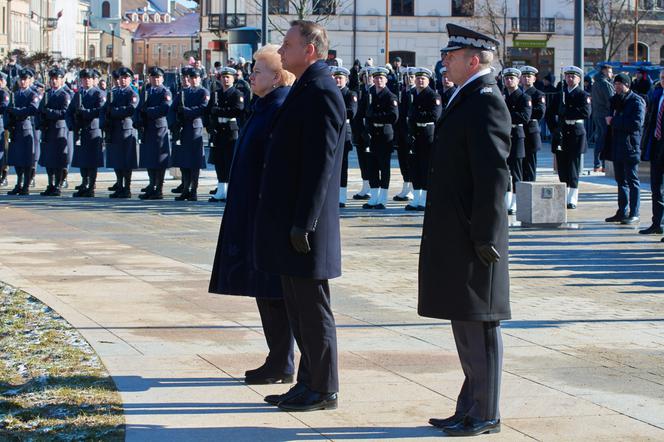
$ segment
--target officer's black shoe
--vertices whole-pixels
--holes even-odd
[[[653,225],[651,225],[651,226],[645,229],[639,231],[639,234],[645,234],[643,235],[654,234],[663,234],[664,230],[660,227]]]
[[[142,193],[144,193],[148,192],[148,190],[152,189],[152,186],[150,185],[147,186],[140,189],[141,194]]]
[[[54,187],[51,192],[50,196],[61,196],[61,192],[60,188]]]
[[[95,192],[93,188],[86,188],[82,196],[87,198],[91,198],[95,197]]]
[[[81,184],[74,187],[74,189],[78,191],[79,190],[84,189],[86,186],[83,184]]]
[[[605,222],[621,222],[625,219],[627,218],[626,214],[616,213],[616,214],[612,216],[605,219]]]
[[[339,208],[345,208],[346,206],[346,204],[341,202],[339,204]]]
[[[516,212],[512,209],[508,209],[507,213],[509,214],[507,215],[514,215],[515,213]]]
[[[621,220],[620,223],[624,225],[629,225],[638,224],[640,220],[641,219],[637,216],[630,216]]]
[[[53,187],[49,185],[44,191],[40,192],[40,196],[52,196],[54,188]]]
[[[392,199],[395,201],[399,201],[401,202],[406,201],[410,201],[410,200],[407,196],[403,196],[395,195]]]
[[[208,193],[211,195],[213,195],[217,193],[217,188],[215,188]]]
[[[375,207],[376,206],[368,203],[366,203],[362,205],[362,208],[365,209],[374,209]]]
[[[80,188],[75,192],[72,195],[72,197],[76,198],[79,197],[83,197],[86,189],[83,187],[81,188]]]
[[[570,203],[568,203],[566,207],[568,208],[566,209],[575,209],[577,208],[576,204]]]
[[[662,238],[661,238],[660,242],[664,242],[664,237]]]
[[[110,194],[109,197],[110,198],[118,198],[120,193],[120,191],[116,190],[116,191]]]
[[[17,195],[20,193],[21,189],[20,185],[16,185],[12,190],[7,193],[7,195]]]
[[[186,201],[188,198],[189,192],[182,192],[182,193],[174,198],[175,201]]]
[[[171,190],[172,193],[183,193],[184,188],[183,184],[180,184],[180,185],[172,189]]]
[[[381,203],[379,203],[377,204],[371,208],[379,210],[384,210],[387,208]]]
[[[152,200],[162,200],[164,197],[162,192],[157,192],[155,191],[147,196],[145,199]]]
[[[218,199],[212,196],[213,197],[209,197],[208,202],[213,203],[221,202],[225,202],[227,200],[225,199]]]
[[[120,188],[120,187],[118,183],[115,183],[115,184],[107,188],[108,191],[117,192]]]
[[[189,192],[187,198],[188,201],[197,201],[197,193]]]
[[[131,198],[132,195],[129,189],[126,189],[124,188],[120,190],[119,189],[117,198],[123,199],[127,199]]]
[[[425,211],[425,206],[419,205],[417,208],[418,211]]]
[[[466,416],[462,421],[450,426],[444,427],[443,431],[451,436],[474,436],[482,434],[499,433],[500,431],[500,420],[496,419],[483,421]]]
[[[408,211],[416,211],[418,210],[418,206],[413,206],[409,204],[405,206],[405,210]]]
[[[359,195],[361,194],[356,194],[351,197],[355,200],[368,200],[372,197],[371,196],[370,194]]]
[[[274,374],[263,373],[250,376],[245,376],[245,384],[250,385],[255,385],[278,384],[289,384],[293,382],[293,374]]]
[[[279,402],[278,407],[282,410],[295,412],[320,410],[329,409],[336,409],[338,404],[338,393],[321,393],[306,389],[308,390],[293,398]]]
[[[304,384],[298,382],[293,386],[287,392],[283,394],[277,394],[269,395],[264,397],[264,401],[272,405],[278,405],[280,402],[294,398],[309,390]]]
[[[438,418],[430,418],[428,422],[432,425],[438,428],[442,428],[451,426],[455,425],[463,420],[465,416],[462,414],[457,413],[447,418],[440,419]]]
[[[25,188],[26,189],[22,188],[21,189],[18,194],[20,196],[26,196],[30,194],[29,191],[29,189]]]

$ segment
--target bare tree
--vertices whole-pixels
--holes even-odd
[[[479,21],[478,26],[480,31],[497,39],[501,43],[499,62],[503,69],[506,65],[508,60],[507,47],[508,25],[508,9],[506,0],[479,0],[476,17],[477,16]]]
[[[294,19],[301,20],[309,20],[323,25],[340,12],[345,9],[351,0],[280,0],[276,5],[268,7],[268,20],[270,27],[283,36],[288,29],[290,21]],[[256,9],[256,14],[260,15],[263,2],[268,0],[253,0],[253,5]]]

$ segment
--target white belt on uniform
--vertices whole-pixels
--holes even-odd
[[[219,117],[218,120],[219,123],[227,123],[237,121],[237,119],[235,118],[231,118]]]
[[[564,121],[567,125],[571,125],[578,124],[578,123],[583,124],[584,122],[583,118],[578,120],[564,120]]]
[[[418,127],[423,127],[432,126],[436,123],[432,122],[429,122],[425,123],[416,123],[417,128]]]
[[[523,127],[523,124],[512,124],[512,128]]]
[[[350,124],[351,120],[350,119],[346,119],[346,123]]]
[[[385,125],[386,124],[374,123],[373,122],[373,126],[376,127],[384,127]]]

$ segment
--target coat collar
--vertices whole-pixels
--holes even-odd
[[[451,110],[473,93],[483,88],[493,88],[496,84],[496,80],[491,72],[477,78],[470,83],[464,86],[444,110],[439,121],[442,121],[449,114]]]
[[[279,117],[289,105],[293,102],[294,98],[307,88],[310,83],[315,80],[322,77],[330,77],[329,68],[326,63],[321,60],[318,60],[310,66],[307,69],[299,79],[294,84],[284,102],[277,112],[273,121],[272,127],[274,127],[275,122],[279,119]]]

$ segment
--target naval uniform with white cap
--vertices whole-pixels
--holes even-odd
[[[522,72],[515,68],[507,68],[503,70],[503,77],[505,85],[505,101],[510,112],[511,122],[511,145],[510,154],[508,158],[508,164],[511,176],[511,184],[508,189],[505,197],[508,214],[512,215],[516,210],[516,186],[518,182],[522,181],[523,173],[523,159],[525,156],[525,134],[524,127],[531,120],[532,104],[530,96],[522,91],[519,87],[519,80]]]
[[[345,207],[347,196],[348,166],[348,157],[353,145],[353,138],[351,122],[354,119],[358,109],[358,101],[357,94],[347,86],[350,74],[349,70],[343,67],[330,66],[331,73],[341,91],[343,97],[346,110],[345,136],[344,153],[342,163],[339,198],[339,205],[341,208]]]
[[[424,216],[419,265],[418,315],[450,320],[460,361],[465,377],[458,399],[454,415],[445,419],[430,419],[431,424],[454,436],[469,436],[500,431],[499,397],[502,368],[502,343],[499,322],[510,318],[508,252],[508,219],[505,213],[504,196],[509,180],[507,160],[510,148],[510,115],[490,67],[498,44],[496,40],[469,29],[447,23],[449,39],[445,63],[450,79],[460,85],[437,123],[435,145],[431,155],[428,182],[428,196]]]
[[[395,201],[409,201],[413,199],[413,170],[414,164],[412,148],[412,140],[409,133],[408,122],[409,111],[414,97],[415,85],[415,67],[408,67],[400,69],[404,73],[404,78],[401,92],[399,96],[399,118],[395,126],[396,132],[396,147],[400,171],[403,179],[403,184],[401,192],[391,198]]]
[[[586,132],[584,122],[591,114],[591,97],[583,88],[580,83],[583,76],[583,70],[575,66],[570,66],[564,69],[565,78],[559,111],[560,147],[552,145],[557,161],[559,180],[567,185],[567,209],[576,209],[578,202],[578,193],[579,177],[581,166],[581,155],[585,152],[587,147]]]
[[[370,101],[365,120],[371,135],[370,152],[371,175],[370,177],[371,199],[361,207],[365,209],[385,209],[390,180],[391,156],[394,134],[393,125],[398,121],[398,103],[397,98],[387,87],[387,76],[389,72],[387,68],[377,67],[372,72],[375,88],[371,92]]]
[[[227,189],[234,152],[234,147],[238,137],[240,128],[239,121],[245,112],[245,98],[242,92],[236,88],[234,81],[237,71],[229,67],[222,67],[220,71],[220,81],[212,81],[213,88],[208,106],[208,131],[212,137],[212,144],[209,154],[208,163],[214,164],[218,185],[215,193],[209,198],[208,202],[221,202],[226,200]]]
[[[525,156],[523,160],[523,181],[527,181],[532,182],[536,181],[537,157],[537,153],[541,148],[541,133],[540,124],[545,115],[546,109],[546,101],[545,94],[534,86],[538,70],[531,66],[524,66],[520,68],[521,74],[521,80],[523,87],[523,91],[530,96],[532,105],[532,112],[529,122],[524,126],[525,132]]]
[[[360,71],[359,75],[360,81],[360,89],[357,114],[351,122],[353,138],[353,143],[356,147],[356,151],[363,184],[359,192],[351,197],[355,200],[367,200],[371,198],[370,189],[371,164],[369,148],[371,135],[365,120],[367,111],[371,102],[371,92],[374,88],[371,73],[374,68],[368,67],[363,67]]]
[[[419,67],[414,69],[415,79],[415,87],[412,92],[412,103],[409,110],[408,116],[409,135],[413,138],[412,147],[414,159],[411,171],[413,182],[413,200],[404,208],[408,210],[415,210],[424,211],[427,197],[427,181],[430,158],[434,142],[435,125],[440,117],[442,110],[441,96],[428,86],[434,74],[428,69]]]

